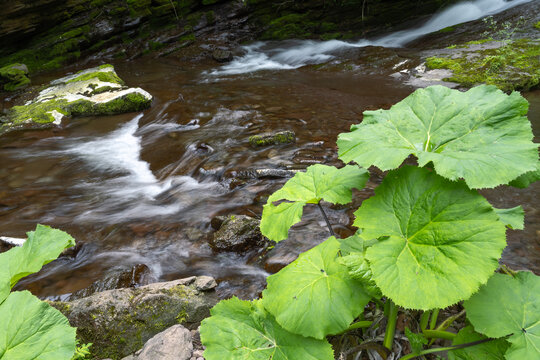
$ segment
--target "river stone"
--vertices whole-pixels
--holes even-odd
[[[48,127],[52,124],[59,125],[65,117],[76,116],[83,116],[110,115],[143,110],[150,106],[153,97],[141,88],[128,88],[116,73],[112,65],[103,65],[98,67],[91,68],[53,81],[33,99],[20,106],[15,106],[7,111],[8,122],[0,125],[0,134],[6,131],[22,128]]]
[[[212,58],[216,61],[222,63],[228,62],[232,61],[233,57],[232,52],[227,50],[219,49],[215,49],[212,54]]]
[[[244,253],[255,248],[265,247],[268,241],[262,235],[259,228],[260,221],[251,217],[244,215],[232,215],[223,220],[219,229],[219,230],[215,232],[213,238],[210,242],[210,246],[216,251],[231,251],[240,253]]]
[[[138,351],[133,355],[123,358],[123,360],[190,360],[193,350],[192,337],[190,331],[181,325],[174,325],[166,330],[157,334],[149,340],[146,343],[142,349]]]
[[[280,144],[294,143],[296,140],[295,133],[292,131],[279,131],[281,132],[270,133],[266,134],[254,135],[249,138],[250,145],[257,147],[273,145]]]
[[[145,343],[156,334],[176,324],[181,324],[188,328],[196,328],[202,319],[209,316],[209,311],[218,301],[215,289],[207,285],[212,282],[206,278],[191,277],[174,281],[150,284],[139,288],[130,288],[110,290],[94,294],[88,297],[68,302],[51,302],[51,304],[67,316],[72,326],[77,327],[78,338],[84,343],[93,343],[92,352],[95,357],[102,358],[120,359],[142,348]],[[209,288],[205,292],[197,288]]]

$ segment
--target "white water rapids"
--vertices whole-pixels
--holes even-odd
[[[474,20],[501,12],[521,4],[536,0],[478,0],[458,3],[434,15],[423,25],[417,28],[395,32],[375,40],[362,39],[356,42],[347,42],[338,40],[322,41],[307,40],[297,41],[292,40],[282,42],[276,47],[271,43],[259,42],[242,47],[246,54],[236,59],[220,68],[208,74],[217,76],[241,74],[263,70],[290,70],[309,64],[323,63],[334,58],[333,52],[344,48],[369,46],[400,47],[422,36],[449,26]]]

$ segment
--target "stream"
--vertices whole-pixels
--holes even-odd
[[[363,110],[386,108],[408,96],[415,88],[385,74],[338,71],[325,72],[306,65],[338,61],[344,49],[370,46],[401,47],[422,35],[456,23],[475,19],[528,1],[481,0],[457,5],[436,15],[423,26],[394,33],[379,39],[347,43],[335,40],[324,42],[290,40],[246,45],[243,54],[224,66],[209,62],[196,64],[165,58],[154,59],[145,57],[130,61],[112,61],[118,74],[131,86],[141,87],[155,96],[152,108],[140,113],[72,119],[60,129],[11,133],[0,138],[0,235],[22,237],[40,222],[69,232],[82,246],[75,258],[66,257],[47,265],[39,274],[28,277],[18,285],[41,297],[62,298],[109,274],[140,264],[146,264],[157,282],[195,275],[212,275],[219,281],[219,296],[256,297],[264,286],[266,277],[281,264],[292,261],[298,254],[318,244],[329,235],[316,209],[306,209],[304,221],[291,230],[289,239],[280,243],[263,258],[229,253],[214,254],[207,243],[213,232],[209,222],[217,215],[241,214],[260,216],[266,197],[281,186],[287,179],[242,177],[243,173],[258,169],[304,169],[315,162],[338,166],[336,136],[360,120]],[[482,192],[495,207],[523,206],[526,214],[525,231],[508,231],[508,245],[502,260],[515,269],[528,268],[540,274],[540,182],[526,189],[502,187]],[[330,219],[341,236],[353,234],[352,212],[365,198],[370,197],[383,176],[375,171],[366,188],[357,192],[354,207],[328,208]],[[280,130],[294,130],[297,140],[295,144],[257,148],[251,147],[248,140],[251,135]],[[537,143],[540,135],[540,89],[524,94],[531,104],[529,113]],[[64,70],[38,76],[33,83],[44,83],[66,74]],[[77,63],[69,71],[79,70]]]

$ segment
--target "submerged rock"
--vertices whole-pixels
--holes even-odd
[[[280,144],[294,143],[296,140],[294,131],[282,131],[278,132],[251,136],[249,139],[250,145],[257,147],[273,145]]]
[[[28,69],[26,65],[17,63],[9,65],[0,68],[0,90],[13,91],[21,89],[26,87],[30,84],[30,80],[28,77]]]
[[[218,299],[214,290],[217,285],[211,277],[200,276],[167,282],[152,284],[138,288],[131,288],[112,290],[97,293],[85,298],[67,302],[50,302],[67,317],[71,325],[77,328],[78,338],[84,343],[93,342],[92,352],[95,357],[102,358],[120,359],[142,348],[145,343],[155,335],[176,324],[181,324],[188,328],[196,328],[202,319],[209,316],[209,309],[217,303]]]
[[[216,251],[230,251],[244,253],[255,248],[266,247],[267,241],[262,235],[259,228],[259,220],[253,218],[245,215],[232,215],[224,219],[220,218],[212,220],[212,226],[217,227],[219,224],[219,230],[215,232],[213,238],[210,242],[210,246]]]
[[[151,105],[152,97],[149,93],[140,88],[128,88],[116,73],[112,65],[103,65],[97,67],[81,71],[75,74],[53,81],[32,100],[21,106],[15,106],[7,111],[7,122],[0,126],[0,133],[15,129],[41,127],[52,124],[59,125],[64,117],[74,116],[109,115],[143,110]]]

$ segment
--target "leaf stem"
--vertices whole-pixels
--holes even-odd
[[[317,204],[323,216],[328,228],[331,235],[331,236],[335,236],[335,234],[330,223],[328,218],[322,206],[319,201]]]
[[[438,318],[438,316],[440,309],[434,309],[431,316],[429,328],[432,329],[434,329],[436,326]]]
[[[353,330],[360,328],[365,328],[369,327],[374,323],[371,321],[357,321],[349,326],[347,329],[335,335],[340,335],[350,331]]]
[[[464,310],[461,311],[461,312],[452,316],[448,318],[439,325],[435,330],[442,331],[446,330],[453,322],[462,316],[465,315],[466,311]]]
[[[405,356],[400,358],[400,360],[407,360],[412,359],[416,357],[432,353],[447,351],[455,350],[473,346],[495,340],[496,339],[488,338],[468,343],[456,345],[445,347],[435,348],[423,350],[418,353],[413,354],[409,354]]]
[[[457,334],[451,332],[440,330],[429,330],[427,329],[422,331],[423,335],[427,338],[437,338],[450,340],[454,339],[457,335]]]
[[[431,315],[431,311],[427,310],[422,313],[420,320],[420,327],[422,331],[426,329],[428,324],[430,315]]]
[[[396,326],[397,322],[398,308],[391,299],[388,299],[389,305],[388,317],[388,321],[385,333],[383,344],[386,348],[392,351],[393,342],[395,333]]]

